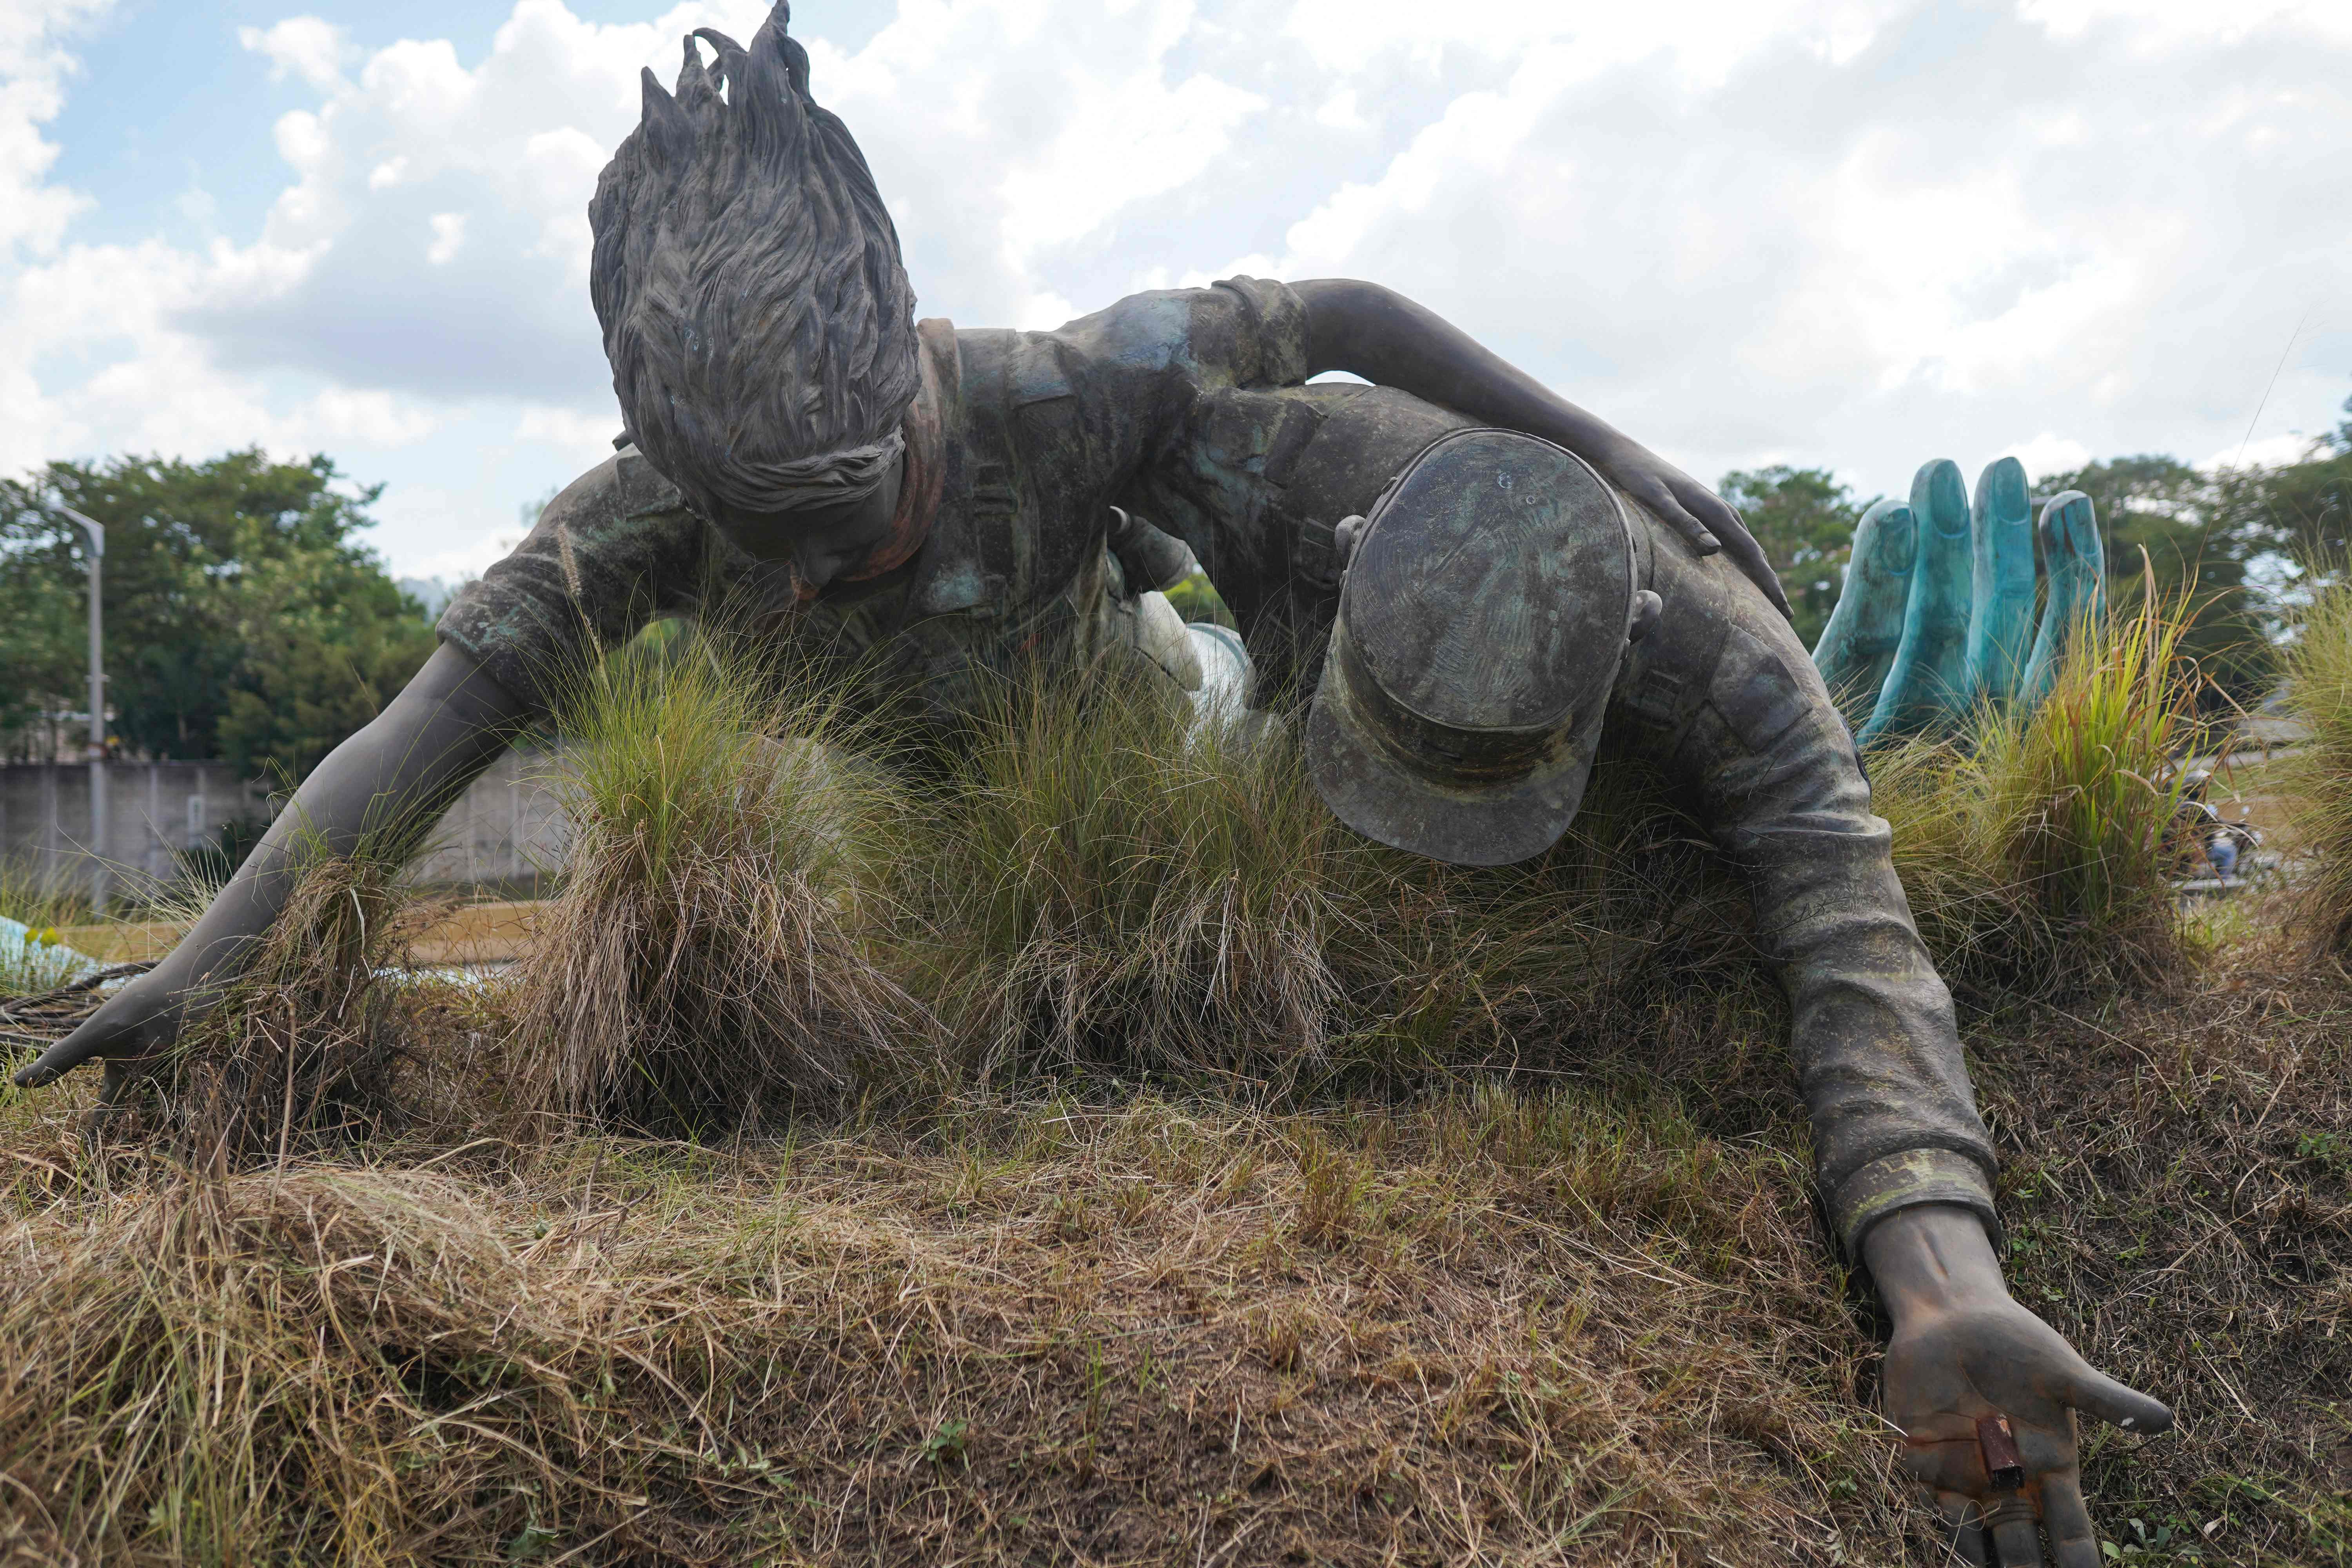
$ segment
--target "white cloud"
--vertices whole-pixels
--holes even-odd
[[[78,68],[61,39],[110,9],[110,0],[10,0],[0,7],[0,265],[16,249],[40,255],[53,251],[71,218],[88,205],[85,197],[46,184],[46,177],[58,149],[44,139],[41,128],[61,110],[67,84]]]
[[[619,429],[618,416],[605,409],[584,413],[571,407],[529,406],[522,410],[514,433],[518,440],[540,443],[554,447],[572,457],[582,469],[603,460],[612,451],[612,442]]]
[[[2091,449],[2080,442],[2046,431],[2027,441],[2013,444],[2001,455],[2017,457],[2032,480],[2077,470],[2090,463],[2094,458]]]
[[[1929,7],[1663,5],[1641,8],[1547,7],[1525,19],[1499,0],[1433,9],[1368,0],[1343,27],[1336,0],[1299,0],[1292,23],[1341,68],[1368,69],[1387,51],[1504,35],[1542,40],[1446,106],[1376,172],[1342,184],[1287,230],[1276,271],[1372,276],[1407,289],[1702,474],[1791,449],[1861,471],[1875,488],[1896,488],[1924,458],[1951,454],[1973,470],[2027,419],[2064,429],[2067,453],[2200,449],[2235,421],[2242,431],[2301,312],[2352,300],[2352,215],[2341,174],[2352,147],[2352,51],[2317,47],[2301,13],[2218,42],[2210,28],[2125,49],[2094,26],[2074,44],[2040,26],[1996,23],[1939,37]],[[2281,379],[2273,417],[2344,393],[2341,340]],[[2099,15],[2168,11],[2106,4]]]
[[[271,80],[282,80],[291,73],[316,89],[330,90],[341,85],[342,66],[352,58],[352,48],[342,30],[316,16],[299,16],[284,19],[266,30],[246,26],[237,29],[241,47],[267,57],[271,62]]]
[[[425,258],[431,266],[444,266],[455,259],[464,245],[467,224],[466,215],[457,213],[433,214],[429,220],[431,240],[425,250]]]
[[[2292,463],[2302,459],[2312,444],[2311,438],[2297,434],[2284,434],[2233,443],[2200,459],[2194,466],[2208,472],[2228,468],[2263,467]]]
[[[2209,0],[2021,0],[2020,15],[2047,27],[2055,37],[2077,39],[2095,27],[2113,26],[2119,43],[2137,49],[2159,49],[2202,42],[2234,43],[2258,34],[2304,35],[2338,43],[2352,42],[2352,10],[2336,0],[2231,0],[2224,5]]]
[[[499,510],[491,527],[481,526],[485,512],[479,495],[435,484],[400,486],[388,490],[373,509],[379,521],[375,542],[402,575],[456,583],[479,576],[488,567],[511,552],[528,531],[513,505]]]
[[[1715,87],[1740,61],[1770,42],[1793,47],[1841,65],[1867,47],[1885,19],[1904,9],[1895,0],[1650,0],[1640,5],[1558,3],[1554,0],[1457,0],[1433,6],[1420,0],[1295,0],[1285,30],[1328,69],[1360,70],[1385,54],[1402,54],[1427,66],[1453,48],[1515,58],[1533,45],[1561,45],[1563,68],[1571,77],[1587,79],[1642,61],[1664,60],[1683,86]]]

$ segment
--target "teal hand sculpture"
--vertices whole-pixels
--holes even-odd
[[[1814,652],[1814,660],[1826,686],[1852,722],[1860,725],[1870,718],[1902,637],[1917,546],[1913,514],[1906,503],[1885,499],[1869,508],[1855,531],[1846,583]]]
[[[1973,510],[1973,590],[1967,656],[1968,682],[1974,700],[2005,707],[2015,698],[2029,662],[2035,630],[2036,574],[2031,492],[2023,465],[2014,458],[2004,458],[1986,468],[1978,483]]]
[[[1956,463],[1938,459],[1923,467],[1915,478],[1910,504],[1918,542],[1901,638],[1873,716],[1856,739],[1865,746],[1882,736],[1942,727],[1966,715],[1974,702],[1968,673],[1967,645],[1973,597],[1972,523],[1965,482]]]
[[[1982,471],[1971,507],[1956,464],[1939,459],[1918,470],[1908,504],[1882,500],[1867,510],[1855,532],[1846,585],[1814,653],[1816,666],[1864,744],[1906,733],[1958,734],[1979,707],[2032,711],[2046,699],[2071,644],[2104,616],[2104,548],[2094,505],[2082,492],[2066,492],[2047,504],[2041,520],[2041,569],[2045,587],[2038,588],[2031,491],[2021,462],[2003,458]],[[2043,604],[2036,633],[2036,597]]]
[[[2074,637],[2095,626],[2105,614],[2104,547],[2092,500],[2080,491],[2067,491],[2052,500],[2042,513],[2041,529],[2048,589],[2040,631],[2020,685],[2018,700],[2031,708],[2039,706],[2053,686],[2057,666]]]

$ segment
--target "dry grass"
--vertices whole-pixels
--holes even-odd
[[[53,1560],[489,1562],[583,1555],[599,1562],[1655,1562],[1882,1560],[1897,1550],[1884,1447],[1845,1397],[1865,1348],[1811,1254],[1798,1168],[1782,1153],[1720,1147],[1657,1110],[1479,1096],[1403,1115],[1268,1122],[1150,1102],[1100,1114],[1063,1107],[970,1112],[918,1141],[881,1132],[790,1152],[723,1156],[658,1146],[574,1142],[520,1166],[476,1155],[428,1171],[304,1165],[200,1184],[17,1184],[18,1221],[0,1237],[0,1468],[18,1489],[20,1550]]]
[[[1264,1117],[1213,1101],[959,1103],[926,1116],[717,1150],[605,1137],[484,1144],[461,1125],[229,1177],[199,1178],[136,1146],[92,1158],[58,1098],[0,1102],[0,1534],[27,1561],[779,1563],[1920,1563],[1937,1561],[1867,1409],[1874,1342],[1814,1232],[1801,1133],[1774,1051],[1591,1068],[1576,1089],[1467,1085],[1412,1104]],[[2170,1534],[2150,1563],[2331,1563],[2352,1556],[2352,1430],[2341,1401],[2352,1381],[2351,1002],[2329,977],[2267,967],[2253,954],[2226,988],[2092,1015],[2032,1007],[1970,1040],[2005,1162],[2015,1289],[2103,1363],[2179,1407],[2180,1432],[2147,1442],[2095,1434],[2089,1484],[2101,1523],[2120,1546]]]
[[[2112,1433],[2094,1434],[2088,1478],[2104,1531],[2122,1545],[2164,1537],[2156,1563],[2345,1564],[2352,1555],[2352,998],[2336,972],[2311,966],[2285,931],[2285,900],[2275,899],[2244,911],[2242,938],[2200,984],[2158,996],[2025,1011],[1970,1040],[1972,1066],[2001,1152],[2012,1289],[2106,1370],[2167,1400],[2181,1417],[2175,1435],[2117,1463],[2130,1446]]]
[[[392,1085],[412,1036],[389,974],[406,965],[405,949],[436,912],[404,892],[394,859],[365,845],[350,858],[299,850],[293,889],[280,919],[214,1009],[184,1031],[163,1064],[141,1081],[108,1127],[111,1134],[162,1139],[180,1160],[215,1173],[346,1142],[384,1131],[397,1114]]]

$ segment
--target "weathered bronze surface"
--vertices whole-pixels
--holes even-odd
[[[1407,467],[1354,531],[1336,621],[1305,738],[1316,784],[1333,811],[1359,831],[1399,847],[1457,864],[1502,866],[1542,853],[1564,832],[1579,806],[1633,612],[1633,545],[1624,511],[1603,480],[1572,453],[1516,432],[1473,428],[1444,435]]]
[[[856,687],[851,702],[951,742],[989,673],[1146,658],[1129,579],[1168,567],[1109,537],[1114,507],[1152,521],[1190,547],[1235,611],[1259,669],[1260,704],[1293,712],[1320,684],[1343,588],[1336,531],[1434,447],[1408,507],[1365,537],[1350,605],[1352,662],[1389,700],[1364,711],[1371,729],[1418,730],[1423,761],[1466,737],[1454,768],[1496,780],[1551,756],[1531,734],[1583,736],[1598,706],[1601,745],[1658,763],[1750,877],[1758,921],[1793,1003],[1793,1058],[1813,1125],[1817,1174],[1840,1240],[1866,1258],[1896,1323],[1883,1385],[1915,1473],[1943,1495],[1986,1501],[1972,1420],[1992,1407],[2020,1422],[2046,1497],[2074,1465],[2073,1410],[2160,1428],[2163,1406],[2103,1380],[2004,1291],[1993,1247],[1992,1154],[1963,1068],[1950,1000],[1917,938],[1849,732],[1786,619],[1779,583],[1734,511],[1689,477],[1398,294],[1356,280],[1255,281],[1139,295],[1051,333],[974,331],[909,321],[896,236],[849,131],[810,98],[810,64],[778,10],[748,50],[706,31],[719,63],[706,69],[692,39],[675,97],[647,78],[646,117],[599,184],[593,288],[625,411],[668,473],[629,443],[552,502],[528,541],[450,606],[439,652],[386,712],[328,759],[179,949],[17,1077],[28,1088],[103,1057],[109,1100],[202,1009],[284,906],[305,843],[345,854],[388,817],[418,823],[482,771],[587,657],[659,616],[707,611],[712,594]],[[1934,483],[1906,510],[1874,513],[1828,664],[1900,682],[1903,710],[1943,701],[1968,676],[1969,517]],[[2097,538],[2084,510],[2058,506],[2042,521],[2070,606],[2095,605]],[[1530,836],[1556,838],[1574,802],[1555,794]],[[2078,1496],[2052,1535],[2090,1540]],[[2036,647],[2022,685],[2046,680],[2055,646]],[[1339,369],[1376,385],[1305,385]],[[1450,440],[1474,426],[1521,435]]]

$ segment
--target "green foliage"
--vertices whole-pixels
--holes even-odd
[[[1854,531],[1868,502],[1857,503],[1847,488],[1827,469],[1773,467],[1726,475],[1718,488],[1724,499],[1739,510],[1779,576],[1790,603],[1793,623],[1808,648],[1817,643],[1841,595]]]
[[[1347,984],[1333,959],[1367,947],[1357,905],[1379,855],[1329,816],[1292,755],[1269,746],[1249,753],[1213,735],[1188,743],[1181,698],[1171,700],[1164,683],[1106,679],[1092,689],[1039,679],[1008,686],[961,767],[945,806],[953,826],[933,843],[929,896],[950,987],[966,997],[949,1010],[988,1043],[991,1068],[1104,1067],[1141,1073],[1201,1068],[1223,1076],[1292,1077],[1328,1067],[1334,1037],[1345,1032]]]
[[[330,458],[279,464],[253,449],[196,463],[125,457],[100,465],[58,462],[24,479],[0,482],[0,655],[21,678],[0,704],[0,729],[21,728],[35,711],[84,707],[86,584],[83,532],[50,509],[60,502],[88,514],[109,530],[104,575],[107,658],[114,731],[127,745],[156,756],[226,759],[299,776],[400,689],[431,652],[432,635],[418,607],[394,585],[359,538],[378,489],[343,494]]]
[[[1680,1016],[1717,1040],[1760,996],[1736,888],[1645,770],[1620,756],[1601,765],[1571,834],[1546,857],[1489,871],[1444,866],[1366,841],[1337,822],[1316,794],[1293,735],[1190,733],[1185,702],[1163,683],[1100,679],[1014,682],[938,793],[924,832],[907,837],[924,879],[909,897],[929,960],[921,990],[992,1085],[1068,1079],[1181,1083],[1287,1102],[1486,1068],[1534,1068],[1679,1037]]]
[[[363,726],[414,677],[434,647],[433,634],[406,595],[379,571],[317,551],[258,561],[243,575],[231,622],[242,652],[215,728],[219,754],[249,773],[269,768],[300,779],[346,737]]]

